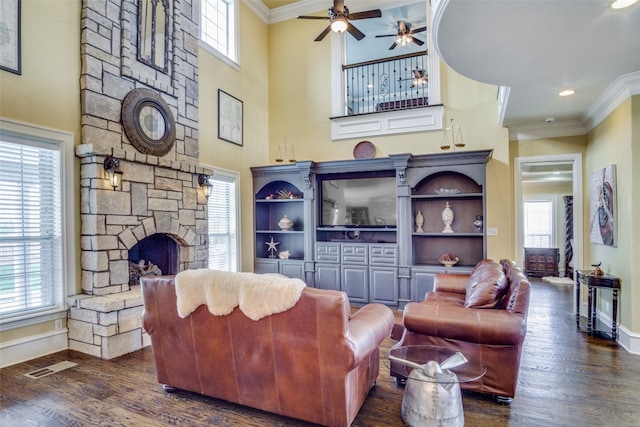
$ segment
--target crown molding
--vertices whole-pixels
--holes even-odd
[[[584,113],[581,119],[585,126],[588,132],[597,126],[627,99],[634,95],[640,94],[640,71],[620,76],[608,87]]]
[[[620,76],[606,89],[582,115],[579,120],[557,121],[551,124],[526,124],[509,126],[509,140],[526,140],[567,136],[586,135],[597,126],[627,99],[632,96],[640,94],[640,71]]]
[[[310,14],[322,11],[327,11],[332,4],[331,0],[301,0],[294,3],[272,9],[269,12],[268,24],[280,22],[295,18],[300,15]],[[391,2],[388,0],[361,0],[356,2],[351,9],[352,12],[367,10],[373,8],[388,9],[411,4],[419,2],[421,0],[395,0]]]
[[[585,135],[587,131],[586,127],[582,121],[578,120],[568,120],[566,121],[556,121],[552,123],[514,125],[509,127],[509,140],[516,140],[521,141],[528,140],[570,136]]]

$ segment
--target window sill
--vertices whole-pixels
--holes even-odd
[[[240,66],[238,63],[222,53],[201,40],[199,40],[199,47],[217,58],[235,70],[240,72]]]
[[[19,317],[7,318],[0,321],[0,332],[3,332],[24,327],[61,319],[67,319],[68,308],[57,308],[45,312],[33,313]]]
[[[439,130],[443,130],[443,105],[439,105],[382,112],[345,116],[331,117],[331,124],[332,140],[388,135]]]

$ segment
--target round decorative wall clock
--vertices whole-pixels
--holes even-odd
[[[163,156],[169,152],[175,143],[175,121],[169,106],[158,93],[146,88],[138,88],[128,93],[123,102],[122,111],[122,122],[125,133],[130,141],[139,152],[150,155]]]

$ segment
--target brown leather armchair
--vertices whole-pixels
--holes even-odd
[[[173,276],[155,278],[147,277],[141,279],[144,304],[143,324],[151,339],[158,381],[170,387],[194,392],[278,414],[328,426],[347,426],[351,424],[376,380],[379,370],[379,345],[392,329],[395,317],[390,309],[382,304],[368,304],[352,315],[347,295],[343,292],[305,288],[294,308],[253,321],[238,309],[225,316],[213,316],[204,304],[183,319],[179,316],[176,307],[176,295]]]
[[[520,268],[511,260],[503,260],[499,263],[486,259],[478,264],[470,275],[460,275],[440,274],[436,275],[433,292],[428,292],[423,302],[407,304],[404,310],[403,322],[404,330],[400,341],[393,346],[430,345],[446,347],[480,359],[487,369],[486,374],[477,380],[461,384],[461,389],[491,394],[501,403],[510,404],[515,394],[522,350],[526,332],[526,321],[529,302],[530,284]],[[392,362],[390,374],[400,380],[404,379],[404,370]]]

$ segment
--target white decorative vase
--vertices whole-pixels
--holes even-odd
[[[445,227],[442,232],[443,233],[454,233],[454,231],[451,227],[454,218],[454,214],[449,203],[450,202],[446,202],[445,208],[442,212],[442,219],[445,225]]]
[[[424,217],[420,209],[418,211],[415,218],[416,228],[416,233],[420,233],[424,232],[423,227],[424,221]]]
[[[286,216],[288,215],[284,215],[282,219],[281,218],[277,224],[279,228],[283,231],[290,231],[293,227],[294,223]]]

